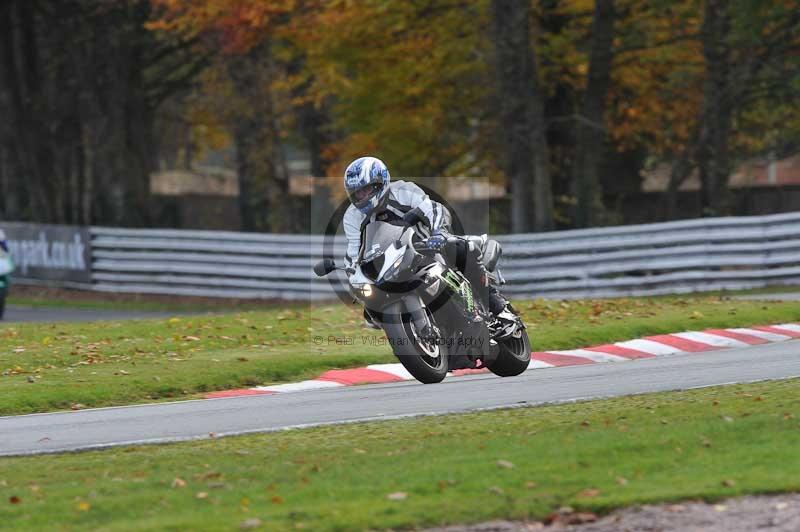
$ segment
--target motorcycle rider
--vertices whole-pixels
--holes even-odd
[[[481,251],[469,240],[451,234],[451,214],[445,206],[433,200],[416,184],[404,181],[391,181],[389,170],[380,159],[373,157],[360,157],[349,164],[345,172],[343,185],[351,203],[344,215],[343,223],[347,244],[346,264],[351,276],[362,255],[362,237],[365,227],[373,220],[415,227],[427,240],[429,246],[440,251],[449,263],[456,265],[475,288],[478,295],[496,318],[503,311],[508,303],[488,281],[487,272],[481,260]]]

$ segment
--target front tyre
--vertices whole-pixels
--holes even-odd
[[[491,364],[487,366],[490,371],[498,376],[505,377],[516,376],[527,370],[531,359],[531,352],[530,341],[526,330],[521,328],[516,333],[498,342],[499,352],[498,356]]]
[[[415,379],[426,384],[438,383],[444,379],[448,371],[448,360],[446,347],[440,342],[421,338],[421,331],[418,331],[409,313],[403,312],[401,317],[393,319],[382,324],[396,357]],[[433,318],[429,309],[423,308],[429,324],[433,324]]]

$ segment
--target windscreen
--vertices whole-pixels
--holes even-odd
[[[368,261],[370,257],[383,252],[402,236],[404,231],[404,227],[391,224],[384,222],[371,222],[366,228],[364,238],[363,259]]]

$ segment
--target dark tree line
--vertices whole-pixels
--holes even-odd
[[[544,34],[560,34],[569,22],[558,10],[557,1],[491,0],[491,34],[495,52],[496,96],[504,145],[496,153],[510,184],[513,231],[544,230],[554,227],[554,211],[567,212],[570,227],[587,227],[607,222],[614,205],[607,203],[606,187],[617,190],[626,186],[615,182],[614,166],[642,167],[642,151],[616,151],[610,135],[608,114],[618,51],[634,52],[632,61],[641,60],[635,52],[663,48],[679,43],[696,43],[701,51],[702,95],[700,107],[696,109],[692,134],[682,149],[666,154],[672,169],[667,188],[667,219],[678,215],[677,194],[679,187],[695,172],[700,178],[702,208],[707,216],[731,214],[728,180],[737,164],[752,154],[735,148],[735,135],[754,124],[745,124],[745,115],[756,106],[790,109],[797,104],[800,94],[800,12],[795,2],[747,0],[710,0],[682,3],[695,10],[701,26],[695,34],[677,32],[660,42],[640,33],[641,2],[630,0],[595,0],[592,11],[583,15],[588,21],[586,38],[580,45],[589,59],[583,87],[578,91],[571,85],[558,83],[556,93],[544,94],[536,65],[542,60],[538,50]],[[656,1],[648,3],[646,17],[668,20],[675,17],[675,2]],[[789,152],[799,147],[789,139],[775,148]],[[554,210],[554,197],[567,197],[571,202]]]
[[[157,0],[3,0],[0,9],[0,218],[45,222],[142,226],[159,224],[150,196],[150,174],[162,166],[192,166],[193,143],[181,140],[192,129],[189,107],[204,108],[229,139],[240,190],[238,209],[244,230],[297,231],[305,214],[290,194],[286,145],[307,147],[314,175],[337,175],[353,154],[386,153],[394,174],[438,175],[462,170],[507,181],[510,206],[510,229],[516,232],[619,223],[619,198],[640,188],[642,169],[654,161],[669,164],[666,217],[679,215],[678,190],[693,174],[699,177],[704,214],[711,216],[731,213],[728,178],[741,161],[755,155],[796,153],[800,148],[800,10],[792,0],[595,0],[591,4],[569,0],[489,0],[485,3],[420,1],[339,3],[325,0],[195,0],[180,3]],[[356,24],[366,16],[380,19],[393,29]],[[659,116],[650,121],[623,114],[627,109]],[[618,75],[633,63],[643,80]],[[671,105],[682,98],[691,104]]]
[[[144,25],[150,16],[150,2],[141,0],[107,2],[100,0],[5,0],[0,7],[0,116],[6,117],[0,124],[0,212],[5,219],[30,219],[53,223],[102,223],[120,225],[145,225],[149,223],[149,176],[160,153],[154,125],[158,108],[165,100],[184,86],[204,65],[208,58],[190,52],[191,43],[166,40],[147,30]]]

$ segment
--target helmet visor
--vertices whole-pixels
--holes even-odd
[[[370,183],[350,193],[349,194],[350,201],[357,207],[362,207],[368,204],[371,199],[380,193],[383,187],[382,183]]]

